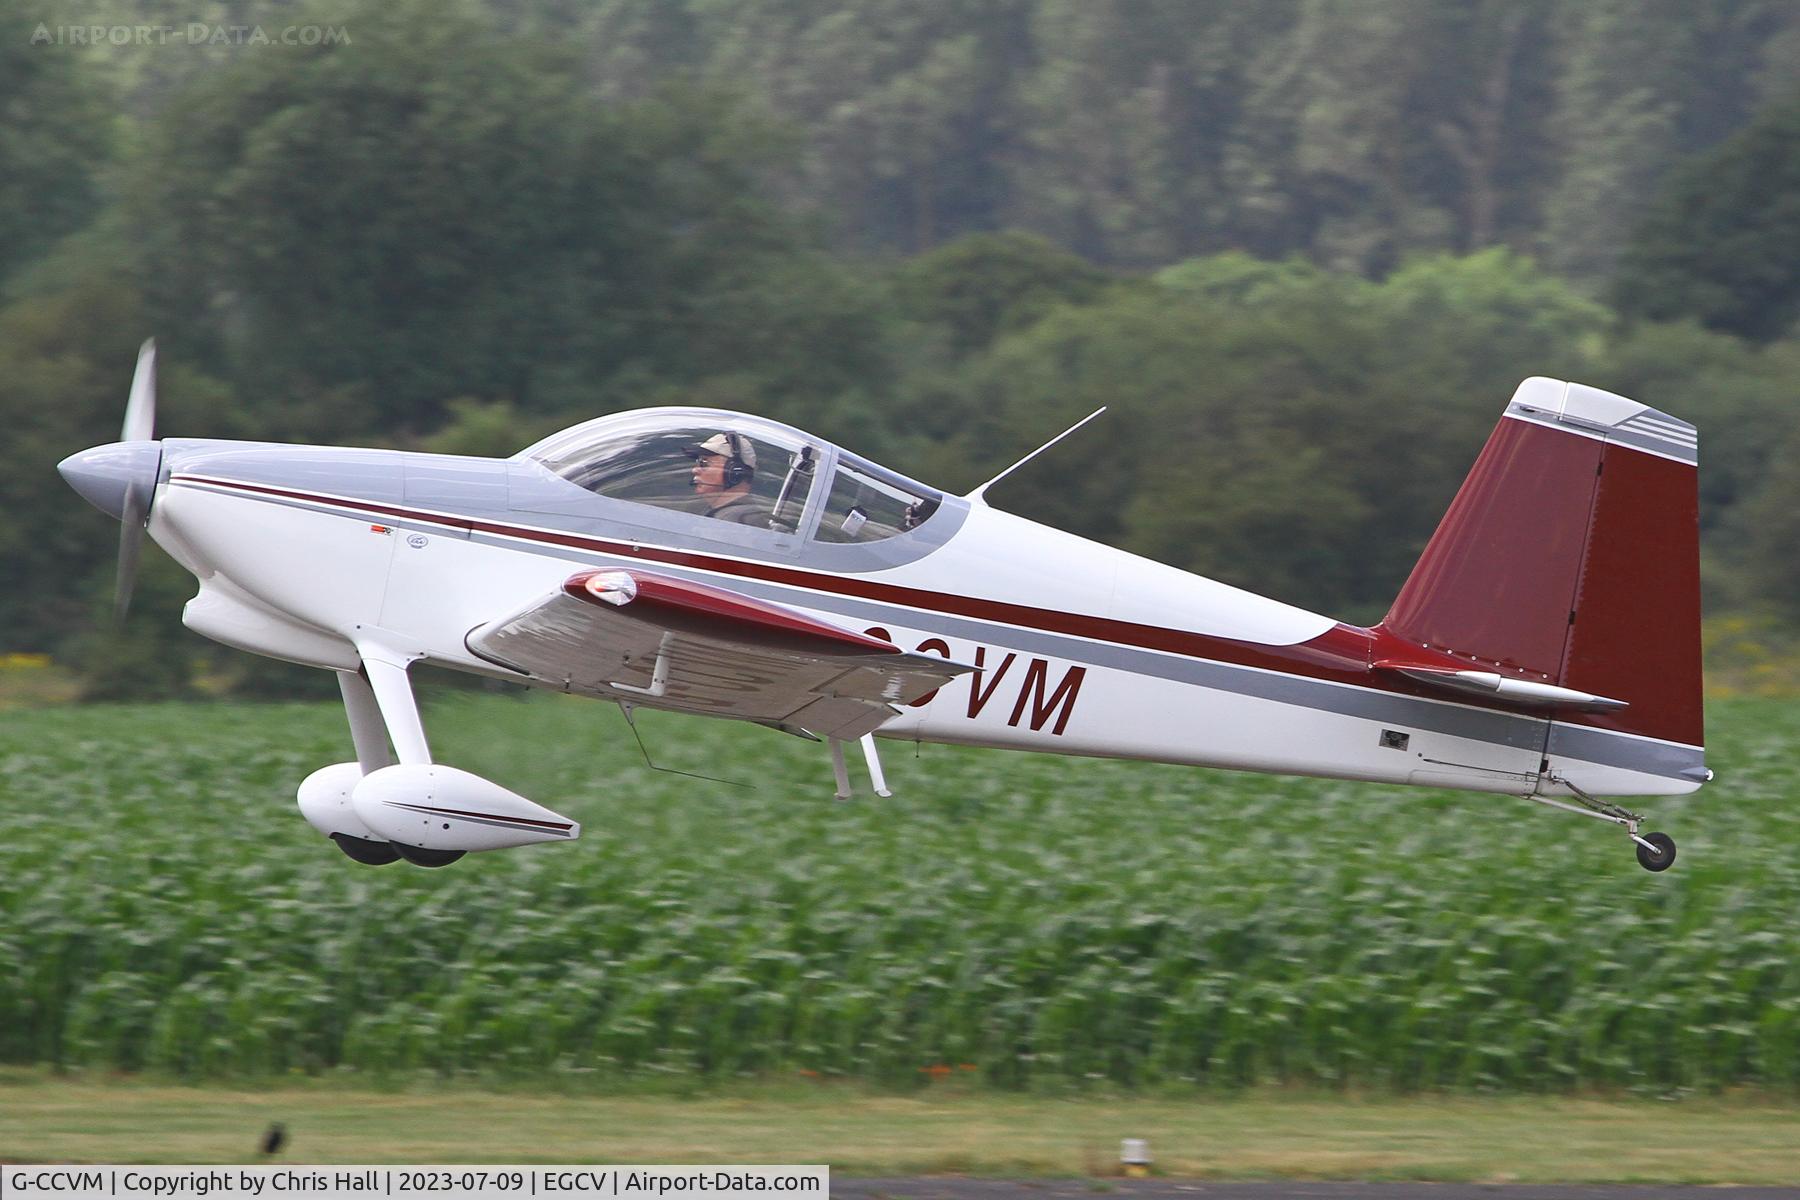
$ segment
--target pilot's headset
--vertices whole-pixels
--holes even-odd
[[[706,452],[719,454],[726,459],[723,469],[723,486],[730,488],[754,478],[755,451],[748,439],[740,433],[730,430],[721,432],[703,442],[700,449]]]
[[[726,431],[725,437],[731,452],[725,468],[725,486],[730,487],[749,480],[753,477],[754,469],[753,465],[754,453],[744,436],[738,432]]]

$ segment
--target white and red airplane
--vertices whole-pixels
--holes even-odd
[[[1691,425],[1612,393],[1540,377],[1522,383],[1387,616],[1372,628],[1352,626],[992,509],[980,490],[953,497],[794,428],[743,414],[686,407],[628,411],[584,422],[504,459],[201,439],[153,440],[154,346],[144,345],[120,442],[72,455],[58,469],[83,496],[123,524],[120,609],[144,530],[200,581],[183,622],[225,645],[338,673],[357,758],[316,771],[298,789],[303,816],[358,862],[442,865],[472,851],[575,839],[579,824],[487,780],[433,761],[407,673],[419,662],[636,706],[745,720],[828,742],[840,796],[850,794],[843,744],[860,741],[874,791],[887,795],[873,736],[1508,793],[1622,824],[1651,871],[1674,861],[1674,842],[1604,796],[1688,794],[1704,783],[1697,544],[1696,433]]]

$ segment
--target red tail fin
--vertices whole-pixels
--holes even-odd
[[[1559,720],[1699,746],[1703,738],[1700,659],[1696,437],[1693,426],[1625,398],[1576,384],[1534,377],[1521,385],[1381,626],[1397,637],[1476,661],[1482,669],[1627,702],[1615,711],[1559,715]]]

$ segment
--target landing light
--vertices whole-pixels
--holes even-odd
[[[585,581],[583,586],[595,598],[615,606],[622,606],[629,603],[635,598],[637,590],[636,582],[629,573],[621,571],[602,571],[590,575]]]

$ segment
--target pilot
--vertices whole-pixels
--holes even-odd
[[[755,449],[749,439],[733,431],[721,431],[688,452],[694,460],[691,479],[692,490],[703,500],[705,515],[726,521],[763,528],[768,528],[769,510],[751,492],[756,462]]]

